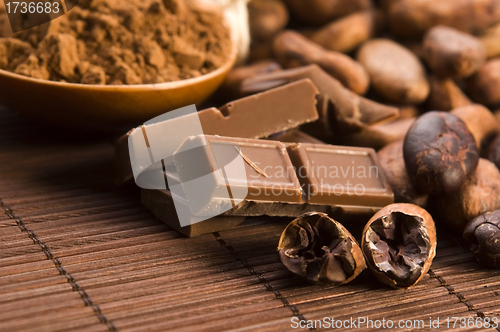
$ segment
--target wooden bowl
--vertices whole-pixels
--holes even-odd
[[[234,66],[237,56],[237,47],[234,41],[232,50],[226,64],[211,73],[198,77],[179,81],[155,84],[127,85],[120,86],[106,85],[93,85],[73,83],[66,83],[32,78],[0,70],[0,103],[12,110],[44,123],[61,127],[88,130],[111,131],[127,130],[157,116],[169,111],[189,105],[200,103],[210,96],[222,83],[230,70]]]

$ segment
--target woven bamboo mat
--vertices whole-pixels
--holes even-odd
[[[319,320],[326,316],[343,320],[365,316],[372,320],[424,320],[426,326],[418,331],[429,331],[429,317],[443,321],[448,317],[500,317],[500,271],[488,270],[479,266],[460,240],[440,229],[438,253],[430,273],[413,289],[402,291],[391,290],[375,281],[366,271],[351,284],[341,287],[324,287],[309,285],[294,277],[280,264],[275,250],[280,234],[288,220],[263,218],[248,220],[237,229],[193,238],[185,238],[159,221],[140,204],[139,193],[136,187],[116,188],[113,184],[113,150],[110,137],[95,135],[75,137],[75,133],[43,127],[25,120],[13,113],[2,109],[0,115],[0,204],[4,212],[0,216],[0,331],[292,331],[292,319]],[[446,329],[446,325],[440,325],[443,330],[471,331],[477,328]],[[372,330],[359,325],[358,330]]]

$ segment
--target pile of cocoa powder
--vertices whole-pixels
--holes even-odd
[[[66,14],[46,24],[20,32],[8,37],[0,32],[0,54],[0,68],[15,73],[40,79],[75,83],[120,85],[125,84],[143,84],[168,82],[192,78],[211,72],[224,64],[230,55],[232,46],[229,31],[223,23],[222,14],[217,11],[201,9],[179,0],[81,0],[79,5]]]

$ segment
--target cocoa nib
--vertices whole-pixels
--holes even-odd
[[[473,244],[472,249],[477,260],[484,265],[495,268],[500,268],[500,210],[496,210],[496,211],[479,216],[469,222],[464,230],[463,237],[469,242]]]
[[[393,204],[381,210],[369,221],[363,233],[362,249],[370,269],[380,281],[397,288],[407,288],[417,283],[428,270],[435,254],[436,240],[434,223],[431,216],[424,210],[412,204]]]
[[[404,143],[404,157],[409,176],[414,182],[418,190],[429,194],[448,193],[454,192],[460,189],[470,174],[476,169],[479,158],[479,149],[472,135],[463,121],[453,114],[433,111],[420,116],[407,133]]]
[[[346,283],[352,280],[366,267],[362,252],[359,245],[348,231],[339,223],[322,213],[308,213],[291,222],[283,232],[278,246],[278,250],[281,261],[288,270],[312,282],[320,284],[332,284],[337,285]]]

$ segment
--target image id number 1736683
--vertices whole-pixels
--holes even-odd
[[[6,5],[7,12],[8,14],[13,13],[17,13],[19,12],[23,14],[30,13],[32,14],[37,13],[47,13],[45,14],[54,13],[59,13],[60,9],[58,2],[36,2],[38,3],[32,2],[8,2],[4,5]]]

